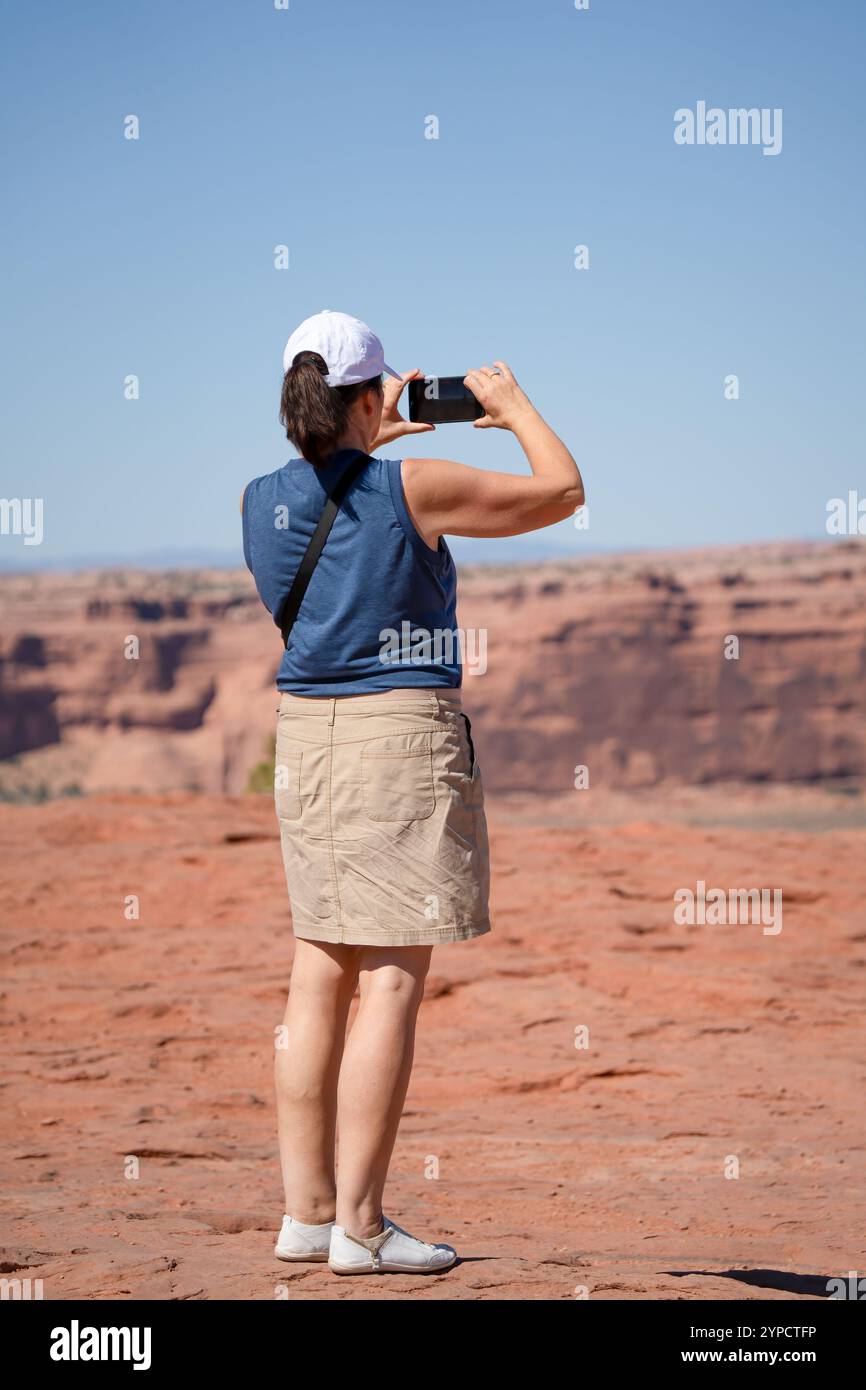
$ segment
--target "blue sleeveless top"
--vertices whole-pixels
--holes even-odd
[[[437,551],[428,547],[409,516],[402,485],[400,461],[373,457],[348,490],[307,588],[277,675],[277,689],[307,696],[356,695],[402,687],[460,687],[462,675],[456,616],[456,569],[443,537]],[[288,592],[329,493],[358,450],[341,449],[321,468],[299,458],[249,483],[243,498],[243,554],[263,603],[274,618]]]

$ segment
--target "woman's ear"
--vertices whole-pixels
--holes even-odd
[[[363,407],[365,416],[371,423],[375,422],[376,428],[381,417],[383,402],[382,394],[374,389],[365,392],[363,396]]]

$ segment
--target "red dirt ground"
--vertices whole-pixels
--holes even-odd
[[[271,1253],[282,1210],[271,1085],[273,1032],[283,1013],[293,941],[270,798],[173,796],[62,800],[31,809],[0,807],[5,871],[0,903],[6,938],[5,1007],[4,1270],[43,1279],[45,1298],[290,1299],[575,1299],[781,1299],[822,1296],[827,1278],[866,1268],[862,1025],[866,961],[864,829],[708,823],[709,814],[654,825],[643,805],[576,824],[500,801],[490,806],[495,928],[485,939],[437,948],[420,1025],[415,1069],[387,1193],[386,1212],[417,1235],[456,1244],[463,1261],[444,1276],[341,1280],[320,1266],[282,1266]],[[673,923],[673,893],[702,879],[710,886],[782,888],[783,930],[766,936],[758,925],[683,927]],[[140,896],[140,921],[123,917],[128,894]],[[589,1028],[589,1048],[575,1050],[575,1028]],[[123,1175],[130,1154],[141,1164],[137,1180]],[[431,1156],[438,1158],[439,1179],[424,1176]],[[725,1178],[733,1156],[740,1177]]]

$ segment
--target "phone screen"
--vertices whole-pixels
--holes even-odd
[[[409,418],[411,422],[434,423],[466,422],[480,418],[485,411],[474,395],[463,383],[463,378],[459,376],[417,378],[408,383],[409,403]]]

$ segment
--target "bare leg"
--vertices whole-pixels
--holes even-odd
[[[337,1200],[337,1223],[358,1238],[370,1238],[380,1231],[383,1193],[412,1067],[416,1021],[433,946],[357,947],[361,1002],[345,1048],[339,1079],[339,1174]]]
[[[321,1224],[335,1219],[335,1135],[337,1084],[350,1006],[357,982],[359,947],[297,939],[288,1001],[284,1018],[288,1033],[288,1046],[275,1052],[275,1073],[279,1142],[285,1194],[285,1212],[302,1223]]]

